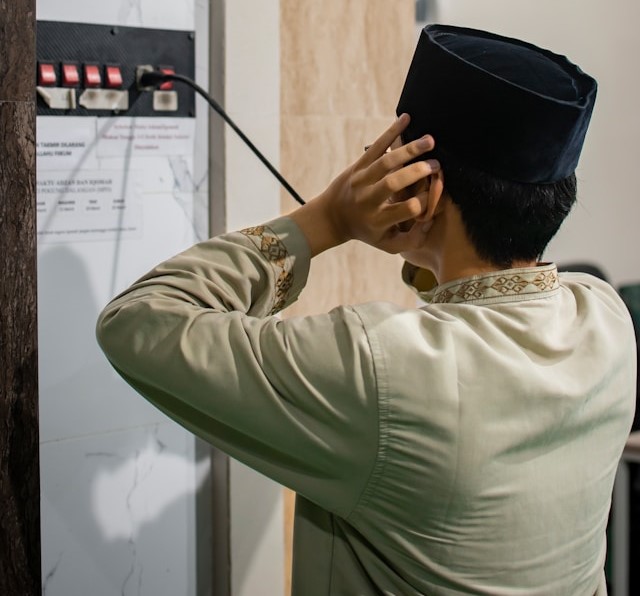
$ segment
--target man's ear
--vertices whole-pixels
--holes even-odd
[[[444,175],[441,169],[429,176],[425,181],[425,189],[424,191],[427,195],[426,207],[420,215],[414,219],[418,221],[424,221],[426,222],[432,220],[439,210],[444,193]]]

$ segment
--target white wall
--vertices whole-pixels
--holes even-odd
[[[599,81],[599,94],[591,126],[577,172],[579,183],[579,203],[549,248],[547,257],[560,262],[588,261],[601,265],[615,284],[640,281],[640,263],[638,257],[638,225],[640,218],[637,177],[639,151],[637,139],[640,132],[640,113],[637,106],[637,98],[640,93],[640,78],[636,60],[640,52],[640,37],[637,30],[640,19],[640,4],[630,0],[456,0],[437,0],[436,20],[440,22],[489,30],[506,35],[522,38],[567,56]]]
[[[223,56],[217,73],[213,68],[211,75],[213,87],[221,87],[223,102],[230,116],[275,167],[279,167],[280,143],[280,0],[214,0],[214,14],[224,15]],[[230,580],[232,596],[277,596],[284,593],[284,545],[283,492],[280,486],[232,459],[229,466]],[[219,124],[212,121],[212,180],[215,200],[220,178],[213,180],[213,175],[222,175],[225,184],[219,189],[224,201],[224,227],[217,221],[212,221],[212,230],[235,230],[265,222],[280,215],[280,185],[229,127],[224,127],[221,139],[217,133]],[[215,155],[224,152],[224,164],[221,169]],[[213,79],[222,76],[222,86]],[[214,205],[213,213],[219,212],[220,205]],[[220,30],[215,24],[211,30]]]

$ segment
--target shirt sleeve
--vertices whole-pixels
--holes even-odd
[[[356,311],[345,306],[322,315],[281,320],[271,315],[294,301],[306,282],[310,257],[306,240],[294,221],[282,217],[266,225],[220,236],[199,244],[157,266],[109,304],[100,315],[97,327],[98,341],[113,366],[130,385],[176,422],[239,460],[343,517],[355,507],[375,464],[378,438],[378,414],[376,374],[367,335]]]

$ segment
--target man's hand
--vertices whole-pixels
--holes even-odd
[[[352,239],[357,239],[387,252],[396,253],[416,248],[424,234],[425,223],[415,221],[426,208],[426,193],[413,194],[406,192],[419,182],[440,170],[439,164],[436,160],[418,161],[405,166],[406,163],[433,149],[435,141],[428,136],[388,151],[390,147],[409,123],[409,115],[403,114],[375,141],[355,163],[339,175],[321,195],[291,215],[305,234],[310,244],[312,256],[332,247]]]

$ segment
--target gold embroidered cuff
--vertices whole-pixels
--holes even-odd
[[[293,285],[293,260],[290,256],[286,246],[275,232],[265,225],[243,229],[239,232],[251,240],[272,267],[275,275],[274,302],[269,314],[274,314],[283,309],[286,305],[289,291]]]

